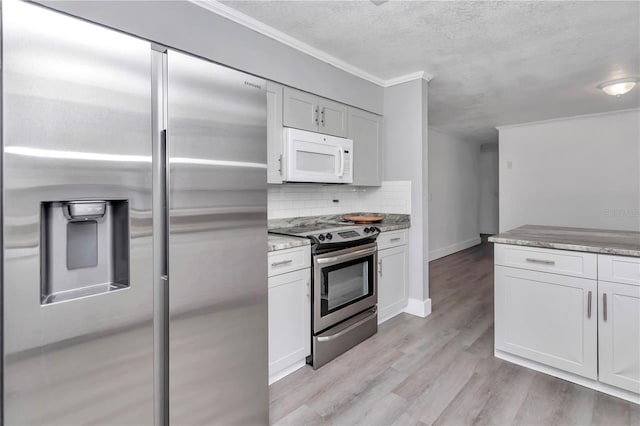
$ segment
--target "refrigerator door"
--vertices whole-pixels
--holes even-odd
[[[4,380],[4,420],[5,424],[53,425],[104,424],[149,425],[153,423],[153,376],[151,188],[151,109],[150,44],[25,2],[2,1],[3,96],[4,272],[3,288]]]
[[[233,424],[252,425],[268,423],[268,377],[266,237],[266,102],[265,81],[203,60],[170,50],[168,56],[168,146],[170,169],[169,221],[170,369],[169,383],[170,419],[172,424]]]

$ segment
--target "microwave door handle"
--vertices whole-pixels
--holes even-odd
[[[344,175],[344,150],[343,148],[339,148],[340,162],[340,170],[338,176],[340,177]]]

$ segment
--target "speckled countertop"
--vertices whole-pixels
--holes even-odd
[[[274,234],[268,233],[268,252],[287,249],[301,246],[310,245],[310,240],[306,238],[301,238],[297,237]]]
[[[373,225],[379,228],[381,232],[387,232],[402,229],[406,229],[410,227],[410,215],[406,214],[391,214],[364,212],[357,212],[347,214],[333,215],[311,216],[290,218],[272,219],[268,221],[268,229],[276,229],[309,225],[313,225],[319,223],[325,223],[339,225],[349,224],[344,221],[343,217],[349,215],[367,215],[384,216],[383,221]],[[268,251],[275,251],[310,244],[309,240],[304,238],[294,237],[270,233],[268,239]]]
[[[319,223],[323,223],[341,225],[350,224],[345,222],[343,217],[350,215],[367,215],[380,216],[384,217],[383,221],[375,224],[373,224],[383,232],[401,229],[405,229],[410,227],[410,215],[406,214],[392,214],[363,212],[355,212],[346,214],[314,216],[296,217],[290,218],[272,219],[268,221],[268,228],[273,229],[311,225]]]
[[[577,251],[626,256],[640,257],[640,232],[579,228],[533,225],[527,225],[489,237],[489,242],[517,245]]]

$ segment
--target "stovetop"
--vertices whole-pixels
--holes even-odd
[[[373,225],[357,225],[350,223],[334,223],[318,223],[307,225],[273,229],[268,231],[272,233],[301,237],[306,237],[311,239],[313,245],[320,246],[338,246],[344,244],[352,245],[360,242],[363,244],[370,241],[375,240],[380,231]]]

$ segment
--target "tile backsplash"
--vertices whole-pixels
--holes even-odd
[[[343,185],[297,184],[269,185],[268,192],[268,219],[348,213],[353,212],[369,212],[410,214],[411,186],[411,181],[384,181],[381,187],[359,187]]]

